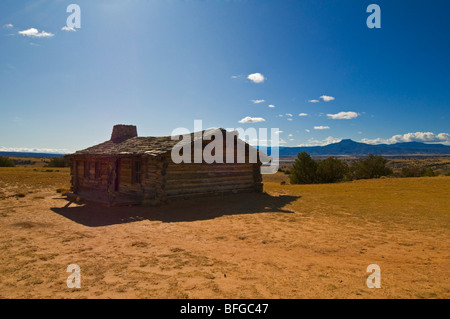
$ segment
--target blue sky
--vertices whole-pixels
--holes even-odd
[[[183,127],[193,130],[193,120],[202,119],[204,127],[243,128],[280,128],[283,146],[321,145],[345,138],[372,143],[414,141],[449,143],[450,51],[450,3],[446,1],[285,1],[99,1],[14,1],[2,0],[0,6],[0,150],[74,151],[108,140],[114,124],[136,124],[140,136],[170,135],[174,128]],[[81,29],[65,31],[67,5],[77,3],[81,9]],[[366,7],[373,2],[381,7],[381,29],[368,29]]]

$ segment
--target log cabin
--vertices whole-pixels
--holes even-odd
[[[170,136],[156,137],[138,137],[136,125],[114,125],[110,140],[65,156],[70,162],[71,184],[71,192],[67,193],[70,198],[85,202],[103,203],[111,206],[130,205],[144,205],[153,206],[176,199],[227,193],[252,192],[262,192],[261,161],[266,155],[238,138],[235,132],[229,132],[223,129],[217,129],[209,132],[209,139],[205,139],[206,131],[181,135],[183,141],[189,141],[183,145],[179,139],[174,139]],[[195,145],[203,150],[210,143],[214,141],[216,134],[222,134],[223,139],[232,138],[233,155],[232,162],[226,157],[225,142],[223,146],[223,161],[208,163],[203,159],[199,162],[194,162]],[[171,157],[174,147],[194,146],[194,150],[190,156],[191,160],[176,163]],[[244,147],[244,160],[238,158],[239,145]],[[254,151],[258,152],[257,161],[251,160],[249,154]],[[197,143],[200,135],[201,142]],[[185,147],[179,152],[183,153]]]

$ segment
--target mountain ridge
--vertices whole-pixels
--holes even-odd
[[[4,151],[0,151],[0,156],[13,157],[17,157],[32,158],[30,157],[39,158],[43,158],[60,157],[66,155],[63,153],[49,153],[41,152],[37,153],[33,152],[20,152]]]
[[[337,155],[362,156],[370,154],[379,155],[450,155],[450,146],[442,144],[428,144],[420,142],[404,142],[393,144],[376,144],[376,145],[357,142],[350,139],[344,139],[339,142],[321,146],[286,147],[281,145],[279,148],[279,157],[293,156],[297,156],[298,153],[305,152],[311,155],[326,155],[330,156]],[[10,152],[0,151],[0,156],[21,157],[58,157],[63,156],[66,154],[58,153],[44,153],[22,152]]]
[[[376,145],[357,142],[350,139],[344,139],[339,142],[330,144],[323,146],[284,147],[279,147],[279,152],[280,156],[292,156],[302,152],[306,152],[311,155],[349,155],[358,156],[371,154],[378,155],[450,155],[450,146],[442,144],[428,144],[420,142],[404,142],[393,144],[376,144]]]

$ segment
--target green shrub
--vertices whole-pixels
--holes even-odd
[[[9,157],[0,156],[0,167],[15,167],[14,161],[8,158]]]
[[[422,176],[429,177],[433,177],[439,175],[437,174],[436,173],[432,168],[428,167],[429,168],[426,168]]]
[[[318,166],[317,162],[312,159],[306,152],[301,152],[303,153],[298,154],[297,158],[294,163],[289,175],[291,184],[308,184],[315,183],[317,179],[316,175],[316,171]]]
[[[46,166],[47,167],[67,167],[68,165],[68,164],[67,160],[63,157],[54,157],[50,159],[50,160]]]
[[[18,159],[14,159],[13,161],[15,165],[32,165],[36,163],[36,161],[26,160]]]
[[[353,181],[354,179],[353,173],[352,172],[349,166],[348,169],[348,170],[346,174],[344,174],[343,181],[346,182]]]
[[[414,165],[415,166],[404,167],[402,168],[400,177],[421,177],[423,176],[428,177],[432,177],[440,175],[436,172],[430,167],[427,168],[421,167]]]
[[[354,161],[352,165],[352,172],[355,179],[365,179],[378,178],[382,176],[385,176],[393,174],[393,170],[385,165],[389,161],[381,156],[370,154],[368,157]]]
[[[290,173],[290,169],[286,168],[287,169],[280,168],[279,167],[278,172],[281,172],[287,175],[291,174]]]
[[[424,176],[425,172],[425,168],[414,165],[415,166],[402,167],[400,175],[402,177],[419,177]]]
[[[331,157],[319,162],[317,166],[317,170],[316,172],[317,178],[317,182],[322,183],[331,183],[338,182],[343,180],[345,175],[348,173],[349,169],[348,165],[344,162],[334,157]]]

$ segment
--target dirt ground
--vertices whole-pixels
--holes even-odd
[[[56,192],[56,186],[68,176],[67,171],[45,173],[62,175],[53,184],[33,188],[25,178],[13,184],[6,170],[0,172],[0,234],[0,298],[450,298],[450,177],[382,179],[323,185],[279,185],[285,176],[278,174],[264,178],[265,194],[241,194],[181,201],[158,207],[128,207],[112,208],[71,204],[68,208],[65,197]],[[366,267],[371,264],[379,264],[381,271],[381,288],[368,288]],[[81,267],[81,288],[68,289],[66,281],[70,273],[65,271],[70,263]],[[23,195],[15,196],[20,189]]]

